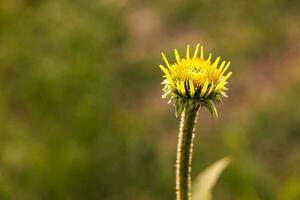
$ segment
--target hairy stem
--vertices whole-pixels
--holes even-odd
[[[183,113],[182,112],[180,127],[178,143],[177,149],[176,172],[176,200],[190,200],[191,198],[190,190],[191,186],[191,169],[192,155],[193,147],[194,131],[194,127],[197,117],[198,106],[192,106],[185,109]]]

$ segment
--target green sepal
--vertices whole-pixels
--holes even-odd
[[[175,101],[175,106],[174,104],[175,108],[175,115],[177,119],[179,116],[180,116],[184,109],[184,104],[182,98],[177,98]]]
[[[206,103],[206,105],[205,105],[214,118],[218,118],[218,113],[214,102],[210,100],[209,99]]]

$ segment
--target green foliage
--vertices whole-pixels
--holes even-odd
[[[193,186],[194,187],[194,191],[192,195],[193,200],[212,200],[212,190],[214,186],[217,182],[219,177],[224,169],[227,167],[230,162],[230,159],[226,157],[214,163],[206,169],[200,174],[198,176]]]

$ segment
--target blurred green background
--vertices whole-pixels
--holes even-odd
[[[187,43],[194,46],[199,42],[216,57],[220,54],[223,59],[231,61],[233,74],[229,86],[230,90],[223,106],[218,106],[220,120],[213,120],[205,109],[201,110],[197,127],[193,165],[193,178],[210,164],[223,157],[230,155],[233,161],[222,176],[214,191],[215,199],[228,200],[300,200],[300,194],[300,76],[300,0],[254,0],[250,1],[220,0],[174,0],[147,1],[123,0],[0,0],[0,200],[79,200],[83,199],[120,200],[164,200],[175,199],[174,172],[178,125],[172,105],[167,105],[166,100],[161,99],[161,89],[162,73],[158,67],[162,62],[159,52],[164,51],[173,61],[172,48],[179,48],[182,54]]]

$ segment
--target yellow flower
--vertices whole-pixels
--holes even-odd
[[[185,57],[181,58],[177,50],[175,48],[175,57],[176,61],[171,65],[163,52],[162,57],[166,65],[160,65],[161,70],[164,72],[164,79],[162,83],[164,85],[163,92],[164,90],[163,98],[168,98],[175,101],[176,115],[177,116],[188,106],[194,105],[199,107],[204,106],[208,108],[212,115],[217,117],[218,115],[215,105],[216,104],[222,103],[221,97],[227,97],[225,91],[228,90],[226,86],[228,78],[231,76],[232,72],[225,74],[231,62],[221,61],[219,57],[213,61],[211,52],[207,58],[204,57],[204,48],[198,44],[193,55],[190,55],[190,48],[188,44]],[[199,47],[200,49],[200,56],[199,53]]]

